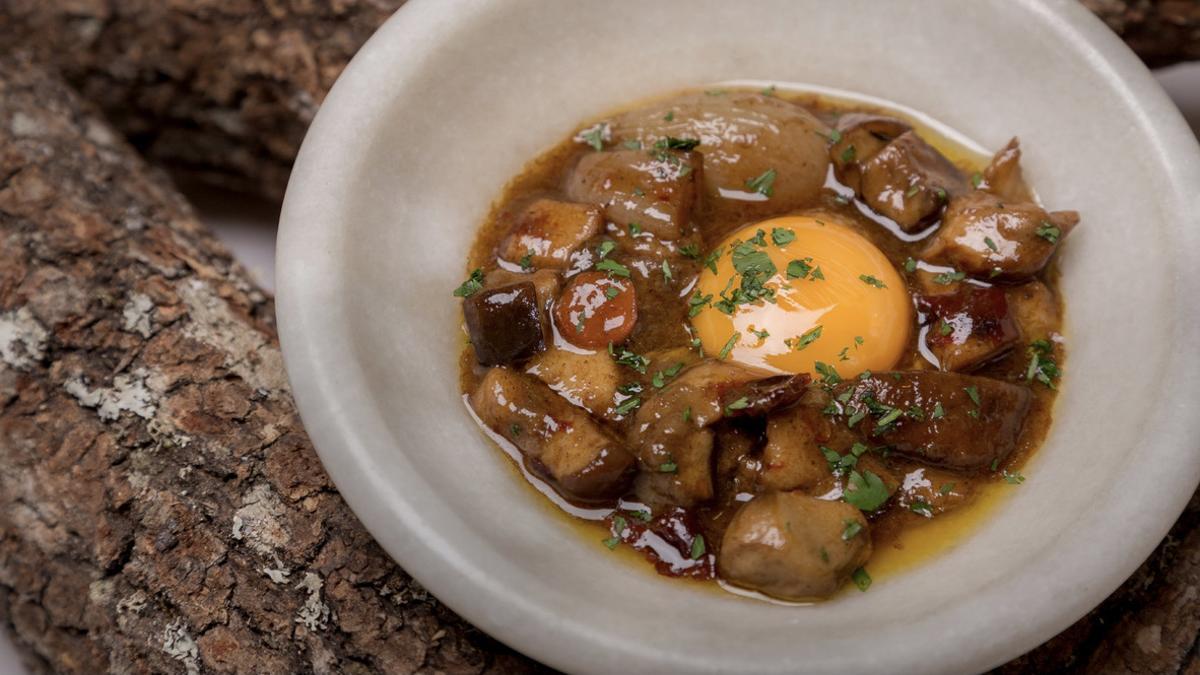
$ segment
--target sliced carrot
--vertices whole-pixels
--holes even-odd
[[[631,333],[637,320],[637,308],[636,293],[630,280],[613,278],[597,270],[581,273],[572,278],[563,290],[555,304],[554,317],[559,334],[569,342],[579,347],[593,349],[605,347],[609,343],[620,343],[627,339]]]

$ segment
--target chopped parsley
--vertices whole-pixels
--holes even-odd
[[[934,282],[942,285],[948,285],[963,280],[966,275],[964,272],[958,271],[953,271],[951,272],[945,272],[935,275],[933,279]]]
[[[771,234],[772,241],[778,246],[786,245],[794,240],[796,236],[794,230],[787,228],[773,228]]]
[[[904,194],[906,198],[911,198],[915,196],[920,191],[921,187],[917,184],[913,184]]]
[[[817,360],[814,364],[814,368],[821,377],[824,384],[834,385],[840,383],[842,379],[833,366]]]
[[[607,129],[607,124],[599,124],[589,129],[581,132],[580,137],[595,150],[599,151],[603,150],[604,140]]]
[[[733,411],[745,409],[749,406],[749,400],[747,396],[743,396],[725,406],[725,411],[727,415]]]
[[[672,459],[667,459],[669,460],[659,465],[658,471],[662,473],[674,473],[677,471],[678,467],[677,463]]]
[[[886,284],[873,276],[864,274],[859,276],[859,279],[865,283],[871,286],[882,289],[886,288]]]
[[[640,397],[635,396],[626,399],[613,410],[620,415],[626,415],[639,408],[642,403]]]
[[[751,329],[750,332],[760,339],[760,341],[765,340],[771,334],[766,330],[755,330]]]
[[[874,511],[884,504],[890,496],[887,488],[880,477],[871,471],[864,471],[861,475],[856,469],[849,474],[847,490],[843,493],[843,501],[865,512]]]
[[[820,338],[823,329],[823,325],[818,325],[803,334],[793,341],[792,346],[798,351],[804,349],[815,341]]]
[[[1061,237],[1061,229],[1047,221],[1042,221],[1041,226],[1036,229],[1035,233],[1040,237],[1052,244],[1057,243]]]
[[[741,332],[735,332],[724,345],[720,351],[718,357],[719,360],[723,360],[728,357],[729,354],[741,337]]]
[[[623,142],[622,145],[627,149],[634,150],[638,150],[642,149],[642,144],[640,140],[634,139],[630,139]]]
[[[614,550],[618,546],[621,540],[616,536],[612,536],[601,541],[609,550]]]
[[[933,510],[931,505],[923,501],[914,501],[909,507],[911,511],[919,515],[929,518],[933,516]]]
[[[510,434],[515,437],[520,436],[522,429],[520,425],[514,423],[510,425]]]
[[[628,268],[622,264],[610,259],[603,259],[596,266],[597,270],[605,272],[612,276],[616,276],[628,278],[631,276]]]
[[[941,485],[938,492],[942,495],[949,495],[954,489],[957,483],[953,482],[949,482]]]
[[[872,580],[865,568],[859,567],[852,573],[851,577],[858,589],[862,592],[867,591],[872,584]]]
[[[705,259],[703,265],[710,270],[713,274],[717,274],[717,263],[722,253],[722,249],[718,248],[709,254]]]
[[[635,222],[630,222],[628,226],[631,235],[636,236],[641,234],[643,230],[639,224]]]
[[[692,560],[698,560],[705,555],[706,549],[705,540],[703,536],[698,534],[692,541],[690,552],[690,556]]]
[[[665,282],[670,283],[673,279],[671,269],[667,260],[663,259],[661,267]]]
[[[480,268],[473,269],[468,278],[457,288],[453,292],[453,296],[466,298],[471,296],[482,289],[484,276]]]
[[[998,248],[995,242],[989,237],[985,235],[984,240],[985,245],[993,252],[998,252]]]
[[[981,403],[980,395],[976,386],[972,385],[964,388],[963,389],[968,395],[977,408]]]
[[[917,267],[916,261],[910,257],[905,260],[903,265],[905,272],[911,273],[915,271]]]
[[[848,541],[858,535],[862,531],[863,527],[859,521],[854,519],[846,519],[844,522],[844,528],[841,537],[843,541]]]
[[[642,374],[646,374],[646,369],[649,364],[649,358],[637,354],[623,347],[619,351],[615,350],[613,344],[609,342],[608,349],[609,353],[619,365],[624,365]]]
[[[814,270],[811,264],[812,258],[810,257],[802,260],[793,260],[788,263],[786,273],[789,278],[796,278],[801,279],[806,277]]]
[[[777,88],[776,85],[773,84],[761,90],[760,93],[765,96],[774,96]]]
[[[604,240],[599,246],[597,250],[600,259],[604,259],[617,245],[611,240]]]
[[[982,185],[983,181],[983,177],[981,173],[977,172],[972,174],[970,181],[973,187],[978,188]]]
[[[935,405],[930,417],[935,420],[944,418],[945,414],[944,408],[940,402],[935,404]]]
[[[1009,484],[1020,484],[1025,481],[1025,477],[1018,472],[1010,473],[1007,471],[1003,471],[1002,474],[1005,480]]]
[[[712,294],[700,295],[699,291],[696,291],[689,300],[689,317],[694,317],[702,311],[705,307],[710,305],[713,297]]]
[[[824,280],[825,278],[821,269],[818,265],[813,271],[811,275],[811,280]]]
[[[665,114],[663,118],[664,121],[668,121],[669,122],[674,120],[675,114],[673,110]]]
[[[687,138],[677,138],[668,136],[659,140],[655,143],[654,147],[661,150],[671,150],[690,151],[699,145],[701,141],[697,139]]]
[[[939,320],[938,330],[939,334],[943,336],[949,336],[953,331],[953,326],[944,320]]]
[[[610,300],[616,298],[620,293],[620,289],[614,285],[610,285],[605,290],[605,294],[606,298]]]
[[[1029,346],[1030,362],[1025,374],[1025,379],[1032,382],[1036,380],[1051,389],[1055,389],[1054,380],[1061,376],[1061,371],[1052,357],[1053,347],[1051,342],[1043,339],[1033,341]]]
[[[877,420],[875,430],[876,433],[886,430],[891,424],[900,418],[903,412],[900,408],[892,408]]]
[[[773,185],[777,175],[776,169],[771,168],[754,178],[750,179],[745,182],[746,187],[767,197],[773,196]]]
[[[849,357],[848,355],[849,347],[844,347],[838,354],[839,361],[848,361]]]
[[[692,243],[680,247],[679,252],[686,257],[692,259],[698,259],[699,255],[699,245]]]
[[[529,271],[532,267],[532,257],[535,251],[531,250],[527,250],[526,254],[520,258],[518,262],[520,266],[523,271]]]

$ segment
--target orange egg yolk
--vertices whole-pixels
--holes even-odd
[[[716,272],[706,267],[701,273],[693,300],[693,324],[706,354],[773,372],[823,374],[817,363],[829,365],[844,379],[868,370],[877,371],[893,368],[903,352],[910,333],[912,306],[901,275],[879,249],[852,228],[822,216],[787,216],[764,221],[739,229],[717,247]]]

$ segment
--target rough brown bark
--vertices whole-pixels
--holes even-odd
[[[55,64],[86,99],[100,105],[111,121],[144,155],[169,167],[176,175],[277,199],[282,196],[291,166],[307,126],[341,70],[365,40],[405,0],[0,0],[0,55],[10,46],[32,49],[44,62]]]
[[[1151,67],[1160,67],[1183,61],[1200,59],[1200,0],[1080,0],[1083,4],[1100,17],[1112,29]]]
[[[299,423],[277,349],[271,302],[197,221],[185,201],[64,84],[20,60],[0,58],[0,615],[40,669],[67,672],[465,672],[525,670],[534,666],[473,629],[427,594],[375,545],[330,484]]]
[[[144,153],[179,175],[279,199],[304,132],[332,83],[358,47],[405,0],[0,0],[0,45],[21,45],[38,52],[45,61],[56,64],[89,100],[99,103],[115,125]],[[1200,57],[1200,0],[1083,0],[1153,66]]]

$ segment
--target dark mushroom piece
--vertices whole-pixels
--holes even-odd
[[[496,288],[481,290],[464,299],[463,309],[466,326],[478,362],[483,366],[505,365],[525,360],[543,349],[545,345],[544,313],[539,303],[536,287],[530,280]]]
[[[482,422],[519,449],[531,471],[546,478],[563,496],[576,501],[590,503],[611,500],[621,495],[628,485],[635,467],[635,459],[620,440],[581,409],[576,407],[534,377],[498,366],[488,372],[470,398],[471,407]]]
[[[1010,312],[1006,292],[999,287],[983,287],[965,283],[957,283],[953,292],[934,295],[918,295],[918,307],[927,314],[925,344],[938,361],[939,370],[945,371],[968,372],[1007,353],[1017,342],[1019,335],[1016,324]]]
[[[952,469],[975,470],[993,466],[1005,460],[1016,448],[1025,417],[1029,410],[1031,395],[1028,388],[989,378],[934,371],[875,373],[834,387],[835,400],[839,402],[841,415],[849,427],[856,428],[873,442],[890,446],[897,452]]]
[[[837,140],[830,146],[829,153],[838,180],[858,193],[861,189],[861,165],[871,159],[889,143],[912,129],[908,123],[896,118],[862,113],[850,113],[839,117],[837,125]]]

